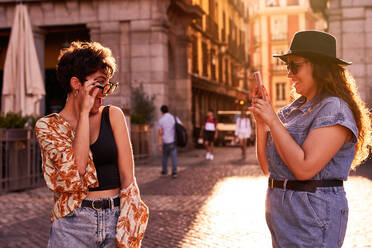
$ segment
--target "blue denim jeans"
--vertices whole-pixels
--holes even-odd
[[[346,230],[348,218],[348,206],[345,192],[343,187],[326,187],[318,188],[315,193],[287,190],[274,188],[267,191],[266,206],[266,220],[272,236],[272,246],[275,248],[285,248],[289,247],[294,248],[336,248],[342,246]]]
[[[115,238],[117,221],[120,213],[120,207],[118,206],[110,209],[96,210],[86,207],[83,208],[79,207],[65,217],[56,220],[52,223],[48,245],[48,248],[87,247],[87,248],[100,247],[109,248],[117,247]],[[110,198],[101,198],[105,200]]]
[[[162,146],[162,172],[167,174],[168,170],[168,157],[171,156],[172,164],[172,174],[176,174],[177,172],[177,146],[175,142],[174,143],[164,144]]]

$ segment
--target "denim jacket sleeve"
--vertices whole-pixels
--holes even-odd
[[[310,130],[317,128],[326,127],[335,125],[339,125],[343,126],[347,128],[352,132],[353,136],[352,142],[356,144],[358,137],[358,129],[352,112],[350,108],[346,102],[337,97],[329,97],[322,102],[319,110],[310,128]]]

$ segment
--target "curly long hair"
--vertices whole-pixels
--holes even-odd
[[[363,101],[358,93],[357,87],[354,79],[348,71],[342,67],[330,61],[318,60],[313,58],[307,59],[312,63],[313,69],[312,75],[318,87],[318,93],[324,96],[329,95],[338,97],[344,100],[349,106],[352,112],[359,131],[359,134],[357,138],[356,149],[356,153],[352,164],[352,168],[355,168],[361,164],[369,155],[369,150],[372,144],[371,133],[371,117],[364,101]]]
[[[68,95],[72,90],[70,85],[70,81],[72,77],[76,77],[83,83],[86,79],[86,77],[98,71],[102,71],[108,78],[111,78],[116,70],[116,65],[115,60],[110,49],[106,47],[103,47],[100,43],[96,42],[87,42],[75,41],[70,43],[69,47],[61,50],[58,58],[57,73],[57,78],[63,88]]]

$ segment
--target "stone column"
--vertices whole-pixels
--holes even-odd
[[[150,151],[152,155],[157,154],[156,146],[157,142],[157,133],[156,122],[160,115],[160,106],[164,104],[169,105],[168,96],[168,49],[168,27],[161,25],[153,25],[152,20],[136,20],[130,22],[130,66],[131,84],[132,88],[138,87],[142,85],[145,92],[150,96],[156,96],[154,101],[156,108],[156,118],[150,132]]]
[[[174,53],[174,63],[175,73],[174,84],[170,93],[170,100],[172,107],[174,111],[179,117],[188,131],[189,137],[192,137],[192,90],[191,79],[188,73],[188,52],[190,43],[186,31],[182,34],[176,35],[175,40]]]
[[[38,27],[34,26],[33,28],[33,32],[35,47],[37,54],[41,72],[42,73],[42,77],[44,81],[44,86],[45,84],[45,38],[46,32],[42,29]],[[40,116],[46,115],[45,114],[45,96],[41,99],[40,104]]]
[[[365,29],[366,27],[365,34],[365,44],[366,44],[364,56],[365,56],[366,66],[366,85],[368,88],[368,92],[367,103],[369,107],[372,107],[372,2],[370,1],[369,0],[370,7],[365,9]]]
[[[120,25],[120,66],[119,70],[120,82],[120,87],[119,87],[122,105],[124,108],[131,109],[131,88],[132,90],[131,83],[131,60],[130,55],[131,57],[130,38],[130,22],[121,22]]]

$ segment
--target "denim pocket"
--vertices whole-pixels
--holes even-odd
[[[324,228],[326,228],[327,224],[327,221],[329,217],[329,206],[327,198],[323,195],[320,195],[316,193],[305,193],[305,201],[307,206],[309,210],[312,214],[315,220],[319,227]]]
[[[340,213],[340,226],[338,242],[339,247],[341,247],[343,243],[346,232],[347,225],[348,219],[348,209],[342,209]]]
[[[66,218],[71,218],[76,216],[76,209],[74,209],[74,210],[65,216],[63,217]]]

